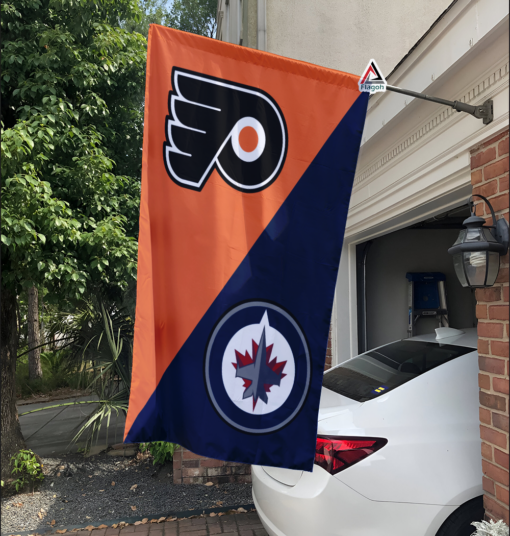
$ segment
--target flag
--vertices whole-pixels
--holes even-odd
[[[202,456],[238,462],[310,470],[314,459],[319,402],[334,293],[349,202],[369,95],[358,90],[359,77],[151,24],[149,34],[144,129],[136,315],[131,392],[124,441],[135,442],[162,440],[177,443]]]

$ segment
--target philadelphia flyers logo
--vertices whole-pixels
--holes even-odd
[[[262,90],[195,72],[174,67],[172,71],[172,88],[168,102],[169,114],[166,118],[166,141],[163,147],[165,167],[170,178],[180,186],[199,191],[203,188],[215,168],[222,178],[233,187],[244,192],[256,192],[268,187],[278,176],[285,162],[288,138],[284,116],[275,100]]]

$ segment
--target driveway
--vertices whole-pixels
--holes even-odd
[[[39,455],[45,457],[49,457],[76,451],[83,446],[84,442],[72,443],[72,439],[90,414],[98,407],[95,403],[63,406],[19,416],[21,427],[27,446]],[[106,421],[104,421],[99,434],[99,440],[93,444],[102,445],[113,444],[122,442],[123,438],[125,418],[120,412],[118,416],[112,415],[108,432],[106,428]],[[55,401],[21,405],[17,407],[19,415],[31,411],[49,406],[55,406],[72,402],[89,402],[98,399],[95,395]]]

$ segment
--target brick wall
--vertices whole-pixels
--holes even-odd
[[[331,368],[332,364],[332,327],[330,324],[330,328],[327,347],[326,354],[325,366],[324,369],[325,371]]]
[[[205,484],[208,482],[215,484],[219,484],[232,482],[239,483],[251,483],[251,466],[249,465],[212,459],[201,456],[193,453],[186,449],[180,448],[174,453],[173,462],[173,480],[174,484]]]
[[[509,258],[508,254],[501,258],[500,271],[495,285],[490,288],[476,290],[478,329],[478,334],[480,405],[480,433],[482,441],[482,458],[484,501],[487,519],[502,520],[509,524]],[[509,137],[507,131],[488,140],[471,153],[471,178],[473,186],[473,194],[479,194],[489,199],[498,218],[509,219]],[[474,199],[477,204],[477,215],[485,217],[488,224],[492,223],[490,212],[483,201]]]

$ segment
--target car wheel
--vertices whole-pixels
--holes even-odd
[[[480,496],[467,502],[459,507],[447,518],[436,534],[436,536],[471,536],[475,531],[475,527],[470,524],[474,521],[482,521],[484,517],[483,496]]]

